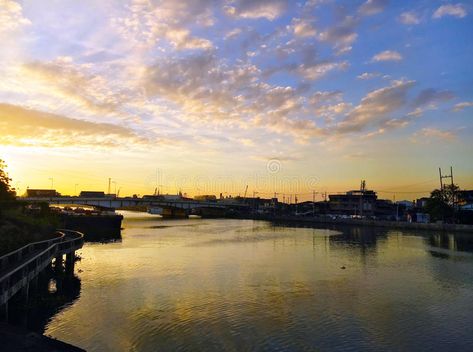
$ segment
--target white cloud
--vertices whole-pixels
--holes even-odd
[[[386,6],[389,2],[389,0],[368,0],[362,4],[359,8],[359,12],[363,15],[368,16],[376,14],[382,12]]]
[[[230,31],[225,34],[224,39],[231,39],[235,37],[236,37],[242,33],[242,29],[240,28],[236,28]]]
[[[359,23],[359,19],[353,16],[345,16],[342,21],[337,21],[335,25],[331,26],[323,31],[319,33],[319,40],[328,42],[333,43],[335,49],[337,54],[341,54],[346,53],[350,51],[354,42],[355,42],[358,37],[358,35],[355,30]]]
[[[403,12],[399,17],[399,21],[404,24],[409,25],[415,25],[420,24],[421,20],[420,19],[416,13],[412,11],[408,11],[410,12]]]
[[[186,29],[182,28],[178,28],[176,29],[169,29],[166,33],[166,37],[170,42],[173,45],[178,49],[208,49],[212,48],[212,42],[206,39],[193,37],[190,31]]]
[[[229,3],[232,5],[225,6],[224,9],[227,15],[232,16],[245,18],[254,19],[264,18],[271,21],[274,20],[282,15],[286,9],[288,4],[288,0],[234,0]]]
[[[463,17],[467,16],[467,11],[463,5],[461,4],[446,4],[448,5],[443,5],[438,8],[434,13],[431,18],[438,19],[439,19],[445,16],[451,16],[459,18],[463,18]]]
[[[311,37],[316,35],[317,33],[316,29],[313,26],[308,20],[302,19],[293,19],[293,30],[295,35],[301,37]]]
[[[451,141],[455,140],[457,136],[455,132],[450,130],[442,130],[435,128],[424,128],[419,131],[413,134],[411,140],[414,142],[428,142],[432,139],[438,139],[447,141]]]
[[[21,5],[15,1],[9,0],[0,0],[0,35],[3,32],[8,32],[19,29],[23,26],[31,24],[31,21],[23,16],[23,10]]]
[[[357,76],[358,79],[363,80],[368,80],[379,77],[382,75],[380,73],[372,72],[373,73],[365,72]]]
[[[399,61],[403,60],[401,54],[396,51],[387,50],[382,52],[381,52],[373,56],[371,61],[373,62],[390,61]]]
[[[303,64],[299,66],[298,71],[301,76],[308,80],[316,80],[324,76],[331,71],[336,70],[342,70],[346,69],[349,65],[348,61],[339,62],[335,62],[328,61],[324,62],[316,63],[307,65]]]
[[[156,4],[150,1],[144,0],[132,0],[130,5],[126,7],[127,11],[121,16],[111,17],[111,23],[123,37],[137,46],[152,47],[164,40],[168,40],[176,49],[197,49],[201,48],[206,49],[212,45],[208,39],[194,37],[188,27],[193,26],[208,27],[214,25],[214,19],[212,13],[213,0],[189,0],[183,1],[163,0]]]
[[[453,110],[454,112],[458,112],[463,110],[464,109],[469,107],[473,107],[473,101],[469,101],[471,102],[461,102],[454,105]]]

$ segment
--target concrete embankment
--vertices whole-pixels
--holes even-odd
[[[96,241],[116,239],[121,239],[121,224],[124,216],[118,214],[115,215],[71,215],[61,215],[62,227],[84,233],[86,241]]]
[[[32,352],[84,352],[85,350],[69,344],[48,337],[43,335],[25,330],[21,328],[4,323],[0,323],[0,331],[1,351],[8,352],[19,352],[17,351]]]
[[[473,225],[453,224],[425,223],[416,223],[376,220],[354,219],[334,219],[322,217],[306,217],[284,216],[254,216],[250,219],[271,221],[277,223],[285,223],[294,225],[307,226],[340,225],[371,227],[378,227],[402,229],[415,230],[441,231],[448,232],[460,232],[473,233]]]

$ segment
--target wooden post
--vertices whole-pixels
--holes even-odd
[[[69,252],[66,256],[66,266],[65,268],[67,273],[70,274],[74,272],[74,268],[75,260],[74,256],[75,256],[74,252],[70,253]]]

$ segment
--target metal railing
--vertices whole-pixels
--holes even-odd
[[[80,232],[69,230],[58,230],[58,237],[53,239],[32,243],[6,255],[0,257],[0,305],[5,303],[22,288],[28,285],[29,281],[39,274],[52,260],[55,257],[65,254],[69,254],[82,247],[84,235]]]

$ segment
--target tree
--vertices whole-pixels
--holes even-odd
[[[442,220],[443,221],[451,221],[454,219],[455,211],[455,207],[457,199],[457,195],[459,190],[459,186],[452,184],[454,185],[446,185],[442,190],[438,189],[433,190],[430,197],[427,202],[425,207],[425,211],[430,215],[432,221]]]
[[[10,201],[15,200],[16,193],[15,191],[10,185],[11,180],[5,170],[6,166],[5,162],[1,159],[0,160],[0,201]]]

